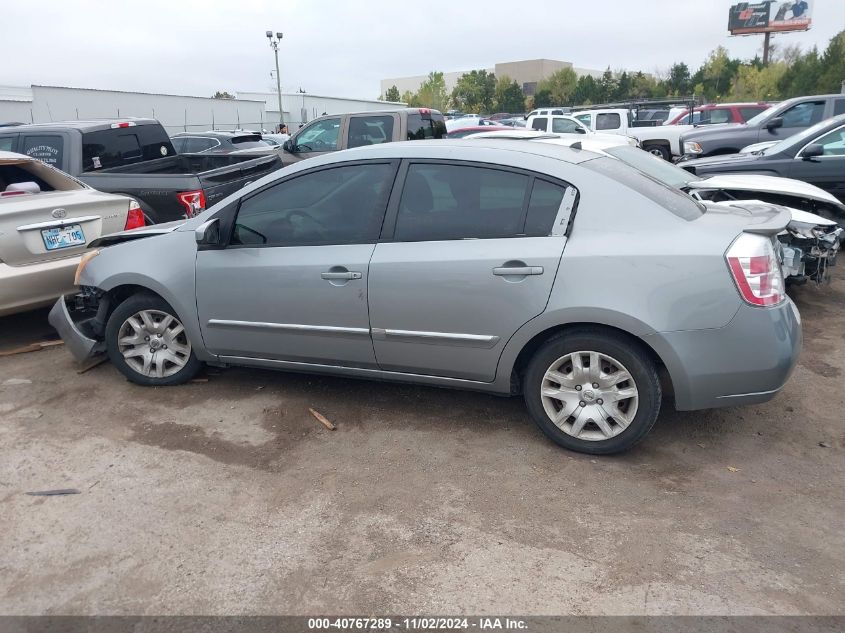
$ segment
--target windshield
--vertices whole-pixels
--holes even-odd
[[[831,120],[829,119],[820,122],[810,127],[780,141],[769,147],[760,150],[760,154],[775,154],[788,148],[793,145],[802,144],[814,138],[823,132],[826,128],[830,126]]]
[[[692,181],[701,179],[689,172],[643,150],[629,145],[623,145],[605,149],[606,153],[624,162],[634,168],[666,185],[676,189],[680,189]]]
[[[776,110],[778,106],[771,106],[752,118],[745,123],[750,126],[755,126],[761,124],[765,120],[770,117],[772,113]]]

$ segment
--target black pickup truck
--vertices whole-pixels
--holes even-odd
[[[19,125],[0,128],[0,150],[16,152],[37,158],[64,171],[100,191],[125,195],[136,200],[146,215],[148,223],[166,222],[192,216],[253,181],[283,166],[279,154],[257,158],[241,155],[177,154],[166,131],[157,120],[133,118],[117,120],[73,121],[44,124]]]

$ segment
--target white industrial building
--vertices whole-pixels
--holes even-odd
[[[203,97],[50,86],[32,85],[27,87],[0,86],[0,124],[13,122],[34,123],[101,118],[142,117],[158,119],[171,134],[184,131],[202,131],[212,129],[273,129],[279,122],[277,93],[251,92],[238,93],[236,99],[218,99]],[[402,108],[406,104],[292,93],[283,95],[284,121],[294,129],[303,123],[323,114],[379,110],[394,110]]]
[[[375,100],[366,100],[299,93],[282,93],[282,105],[284,113],[284,120],[294,130],[300,125],[324,114],[339,114],[351,112],[386,111],[398,110],[406,107],[406,103]],[[278,95],[274,92],[237,92],[237,97],[241,99],[262,101],[265,105],[266,119],[277,123],[279,119]]]

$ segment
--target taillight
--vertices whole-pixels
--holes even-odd
[[[139,228],[145,226],[145,218],[142,210],[136,201],[130,201],[129,208],[124,228],[124,230],[129,230]]]
[[[201,188],[200,190],[191,191],[179,193],[177,195],[179,202],[184,206],[186,215],[189,218],[193,217],[203,211],[205,208],[206,201],[204,192]]]
[[[771,240],[763,236],[744,233],[736,239],[726,253],[728,265],[742,298],[751,305],[760,306],[769,306],[779,304],[785,300],[783,275],[777,260]]]

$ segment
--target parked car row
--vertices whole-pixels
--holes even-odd
[[[144,385],[172,385],[188,381],[204,362],[333,374],[481,390],[506,395],[522,394],[533,419],[552,440],[574,450],[600,454],[627,449],[647,435],[661,408],[660,368],[669,373],[675,406],[683,410],[761,402],[775,396],[789,376],[801,346],[800,318],[785,294],[777,237],[792,220],[789,209],[757,200],[723,206],[673,187],[610,154],[536,141],[468,138],[418,143],[384,143],[316,157],[261,178],[205,212],[178,225],[145,228],[99,239],[79,267],[79,293],[56,302],[49,319],[79,360],[103,351],[128,379]]]
[[[149,226],[135,197],[107,195],[28,156],[0,154],[11,170],[0,188],[0,260],[22,276],[24,263],[62,262],[63,278],[49,319],[78,360],[103,352],[128,379],[149,386],[187,382],[203,363],[254,366],[465,388],[523,397],[534,421],[552,440],[571,449],[600,455],[627,449],[647,435],[662,405],[658,370],[667,372],[676,409],[687,410],[766,401],[781,389],[796,362],[801,343],[800,317],[785,292],[786,281],[824,280],[837,255],[843,230],[821,213],[845,217],[845,206],[828,190],[777,175],[709,175],[692,160],[675,166],[636,147],[643,139],[618,133],[597,134],[576,116],[536,113],[528,130],[483,125],[463,139],[449,137],[443,115],[426,109],[324,116],[301,128],[269,157],[239,160],[239,155],[175,154],[175,162],[220,158],[274,168],[234,187],[207,209],[186,210],[179,222]],[[743,159],[756,162],[797,148],[793,160],[845,156],[844,119],[807,129],[808,135]],[[95,132],[118,129],[151,136],[159,124],[134,120],[128,125],[89,121]],[[97,218],[66,201],[55,207],[58,193],[99,199],[105,208]],[[157,148],[165,160],[174,148],[165,135]],[[74,146],[70,139],[59,148],[63,159]],[[35,171],[14,171],[27,162]]]

